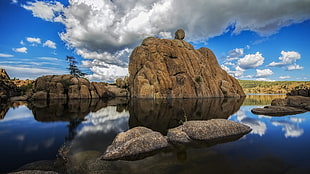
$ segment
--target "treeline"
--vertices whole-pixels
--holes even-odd
[[[245,93],[250,93],[259,94],[257,93],[266,94],[285,94],[289,92],[294,89],[297,89],[310,88],[310,81],[277,81],[271,82],[265,81],[245,80],[238,80],[243,89]]]

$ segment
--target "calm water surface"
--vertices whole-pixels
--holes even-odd
[[[168,129],[178,126],[187,120],[205,120],[215,118],[225,118],[248,125],[254,130],[237,141],[215,145],[210,147],[180,148],[160,153],[144,159],[135,161],[121,161],[109,162],[110,173],[206,173],[255,173],[310,173],[310,112],[302,114],[279,117],[272,117],[252,114],[250,109],[270,104],[271,99],[286,96],[268,95],[251,95],[244,99],[205,99],[195,100],[191,99],[185,100],[134,100],[129,102],[123,99],[104,101],[100,100],[92,101],[85,100],[69,102],[59,101],[28,103],[1,104],[0,119],[0,174],[13,171],[26,164],[39,161],[55,160],[59,149],[65,144],[71,144],[71,156],[85,153],[90,154],[95,158],[102,154],[118,133],[137,126],[145,126],[160,132],[165,135]],[[70,164],[74,168],[82,164],[81,160],[77,160],[78,162]]]

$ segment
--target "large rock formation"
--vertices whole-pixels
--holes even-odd
[[[127,89],[122,89],[114,85],[110,85],[106,83],[100,82],[89,82],[87,79],[73,76],[74,75],[48,75],[37,78],[33,84],[33,95],[30,97],[34,100],[59,99],[73,99],[96,98],[103,98],[121,96],[127,96],[128,94]]]
[[[219,65],[213,52],[209,49],[204,47],[197,50],[195,50],[191,44],[182,40],[185,36],[184,31],[180,30],[176,32],[175,40],[162,39],[151,37],[145,39],[142,44],[134,49],[130,57],[129,68],[129,85],[131,97],[146,98],[192,98],[215,97],[239,97],[245,95],[241,87],[236,79],[228,74]]]

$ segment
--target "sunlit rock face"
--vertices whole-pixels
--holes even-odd
[[[204,47],[196,50],[194,48],[191,44],[181,39],[185,37],[184,31],[177,31],[176,36],[174,40],[162,39],[150,37],[143,40],[142,44],[134,49],[130,57],[129,68],[129,85],[131,97],[144,98],[192,98],[215,97],[239,97],[245,95],[241,87],[236,79],[230,75],[220,67],[214,54],[210,49]]]

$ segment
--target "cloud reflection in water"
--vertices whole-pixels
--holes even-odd
[[[293,115],[280,117],[276,117],[257,115],[251,113],[250,110],[255,107],[242,106],[238,112],[230,117],[229,119],[235,121],[242,123],[249,126],[253,129],[251,133],[252,134],[256,134],[260,136],[261,136],[265,135],[268,131],[268,129],[270,129],[274,127],[282,127],[282,132],[283,130],[285,138],[292,137],[298,137],[302,135],[303,135],[304,131],[300,126],[300,124],[306,120],[299,115]]]

